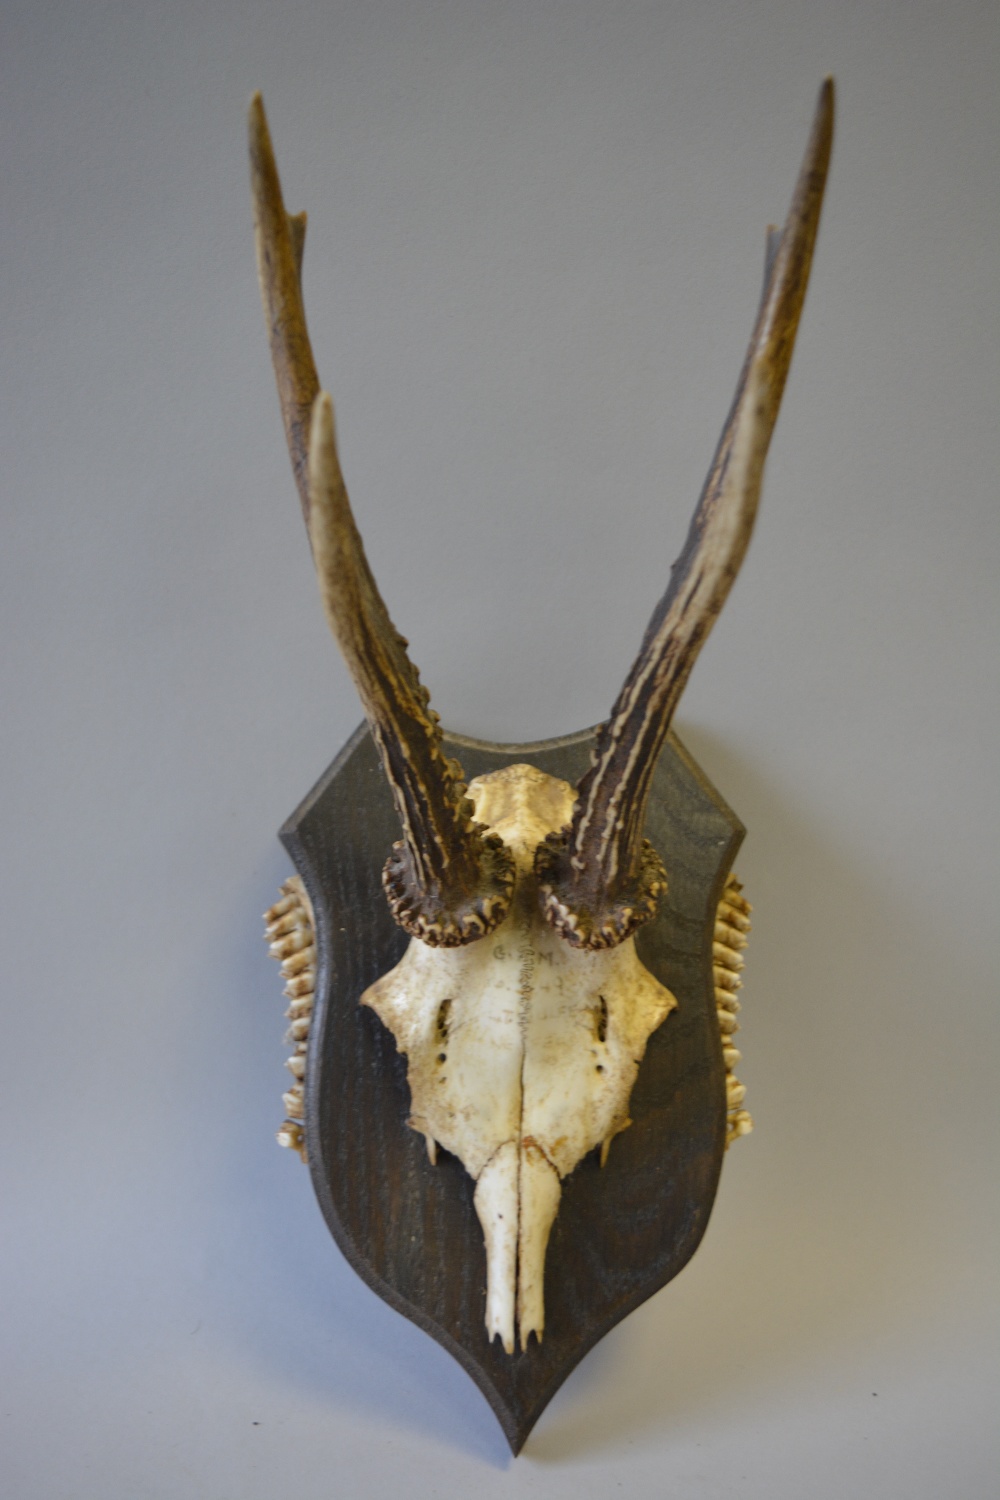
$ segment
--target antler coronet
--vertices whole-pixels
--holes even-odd
[[[570,855],[570,832],[568,828],[547,836],[535,853],[535,867],[542,910],[549,924],[573,947],[596,950],[617,946],[654,916],[660,899],[667,890],[667,874],[663,863],[650,841],[642,839],[638,867],[634,875],[626,875],[613,893],[607,895],[593,880],[587,885],[587,866]]]

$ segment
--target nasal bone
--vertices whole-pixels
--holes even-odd
[[[525,1349],[532,1332],[540,1342],[544,1331],[544,1265],[549,1236],[559,1205],[561,1189],[558,1173],[539,1146],[530,1140],[506,1142],[494,1153],[480,1173],[473,1200],[483,1231],[487,1259],[486,1330],[490,1341],[499,1336],[507,1354],[514,1354],[515,1314],[521,1350]]]

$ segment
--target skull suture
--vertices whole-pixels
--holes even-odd
[[[674,1007],[673,996],[639,963],[632,935],[655,911],[667,879],[659,857],[642,835],[651,779],[682,689],[742,562],[755,518],[766,454],[781,400],[809,274],[832,141],[833,93],[829,79],[821,91],[813,128],[784,229],[769,231],[764,292],[735,398],[685,544],[611,714],[596,735],[590,767],[575,789],[529,766],[509,766],[466,786],[461,767],[444,754],[438,720],[372,577],[350,508],[336,450],[332,401],[321,391],[308,339],[300,280],[306,217],[286,215],[261,99],[251,106],[250,147],[259,276],[285,427],[327,617],[358,689],[403,832],[385,864],[384,885],[394,918],[412,937],[403,959],[363,995],[407,1054],[412,1126],[459,1157],[477,1183],[474,1200],[487,1245],[487,1331],[510,1352],[544,1330],[543,1273],[548,1234],[559,1205],[561,1181],[585,1156],[627,1126],[629,1098],[649,1037]]]

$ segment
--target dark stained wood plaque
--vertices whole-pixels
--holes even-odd
[[[706,1229],[722,1164],[726,1121],[725,1078],[713,991],[712,935],[717,903],[745,830],[673,734],[660,757],[648,808],[646,833],[665,861],[670,886],[656,917],[636,934],[643,964],[677,996],[678,1008],[651,1037],[630,1102],[633,1126],[615,1139],[603,1171],[594,1152],[566,1179],[546,1258],[544,1341],[512,1356],[488,1341],[484,1323],[486,1264],[482,1233],[473,1205],[474,1182],[457,1159],[442,1150],[432,1167],[421,1136],[407,1128],[409,1097],[405,1060],[374,1013],[358,1004],[361,993],[399,960],[409,940],[391,917],[381,885],[382,864],[400,828],[368,728],[359,729],[279,834],[310,894],[317,921],[317,983],[306,1075],[306,1142],[314,1187],[329,1228],[346,1258],[368,1285],[447,1348],[480,1386],[516,1453],[560,1384],[601,1336],[683,1269]],[[491,744],[445,734],[445,750],[460,760],[468,778],[521,761],[575,784],[587,766],[594,733],[587,731],[558,740],[517,746]]]

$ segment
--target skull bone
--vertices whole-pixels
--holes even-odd
[[[512,765],[469,782],[476,820],[501,836],[515,860],[516,884],[510,910],[501,924],[481,941],[458,948],[433,948],[413,937],[400,963],[365,992],[361,1001],[375,1010],[406,1056],[411,1102],[410,1126],[425,1135],[432,1162],[439,1144],[459,1158],[476,1183],[474,1202],[484,1235],[487,1261],[486,1329],[491,1341],[498,1336],[507,1353],[514,1353],[515,1327],[523,1350],[533,1332],[540,1341],[544,1330],[544,1264],[549,1234],[559,1206],[562,1180],[598,1145],[603,1166],[612,1137],[629,1125],[628,1104],[648,1039],[676,1005],[675,997],[640,963],[632,937],[613,948],[594,951],[570,947],[541,917],[533,861],[538,843],[570,821],[577,792],[567,783],[528,765]]]

